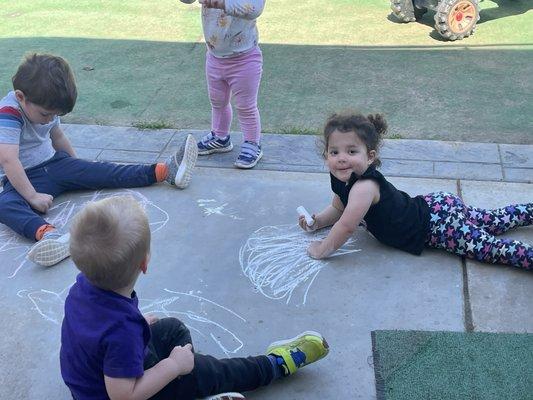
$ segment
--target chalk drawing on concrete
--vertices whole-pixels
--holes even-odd
[[[32,303],[32,310],[34,310],[43,317],[43,319],[57,325],[60,325],[64,314],[64,304],[70,285],[59,292],[44,289],[30,290],[25,289],[17,292],[17,296],[22,298],[25,297]]]
[[[198,199],[197,203],[200,208],[203,208],[203,212],[205,216],[218,215],[228,217],[232,219],[239,220],[244,219],[236,215],[236,210],[230,207],[227,207],[229,203],[221,203],[214,199]]]
[[[151,314],[159,316],[175,317],[184,322],[189,329],[196,332],[205,338],[208,337],[219,347],[226,356],[236,353],[243,347],[243,341],[233,332],[224,326],[220,320],[228,321],[230,319],[234,320],[232,324],[246,322],[244,318],[230,309],[204,297],[198,295],[193,292],[181,292],[168,289],[163,289],[167,293],[166,297],[153,300],[142,299],[142,304],[140,308],[143,314]],[[216,315],[216,320],[212,318]]]
[[[240,249],[239,254],[239,262],[244,275],[249,278],[256,290],[268,298],[277,300],[284,299],[289,304],[297,287],[303,289],[301,304],[305,305],[309,290],[321,270],[329,264],[327,260],[315,260],[308,256],[307,249],[312,241],[322,240],[330,233],[328,229],[312,233],[303,232],[297,225],[265,226],[255,231]],[[330,257],[361,251],[354,248],[355,239],[351,238]]]
[[[149,218],[152,234],[163,228],[167,223],[169,219],[168,213],[163,209],[151,201],[144,195],[136,191],[128,189],[123,189],[119,191],[104,191],[100,190],[89,194],[83,195],[74,200],[68,200],[60,202],[54,205],[50,209],[45,217],[48,222],[60,229],[67,231],[70,225],[72,218],[87,202],[99,200],[110,197],[114,197],[124,195],[131,195],[143,206],[147,213]],[[26,265],[33,265],[30,261],[26,260],[26,254],[35,243],[17,234],[5,225],[0,224],[0,254],[5,261],[3,263],[2,273],[7,273],[7,279],[14,278],[21,269]]]
[[[139,298],[139,307],[142,313],[154,315],[160,317],[175,317],[183,321],[190,330],[196,332],[202,337],[213,341],[226,356],[238,352],[243,346],[243,342],[236,334],[226,327],[221,320],[227,321],[232,320],[231,324],[247,322],[244,318],[230,309],[204,297],[197,295],[192,291],[188,293],[164,289],[164,295],[156,299],[149,299]],[[46,321],[56,325],[61,325],[64,313],[64,303],[71,285],[58,292],[45,289],[27,289],[21,290],[17,293],[18,297],[28,299],[32,305],[31,309],[35,311]]]

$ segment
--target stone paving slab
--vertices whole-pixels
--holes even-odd
[[[97,159],[103,161],[107,161],[121,163],[131,163],[152,164],[158,162],[159,158],[159,152],[137,151],[113,150],[104,150],[98,155]]]
[[[502,158],[503,172],[505,181],[514,182],[533,182],[533,145],[521,145],[501,144],[499,145]]]
[[[495,332],[526,332],[533,333],[533,299],[531,295],[533,287],[533,273],[499,265],[489,265],[473,261],[466,261],[468,272],[468,285],[472,314],[472,322],[476,331]],[[533,198],[533,185],[514,183],[494,183],[462,181],[461,186],[463,198],[466,204],[470,204],[481,208],[496,208],[512,204],[531,202]],[[533,226],[510,230],[501,237],[520,240],[529,243],[533,243]]]
[[[514,145],[483,143],[450,142],[423,140],[385,139],[381,154],[384,173],[391,176],[417,177],[517,182],[533,182],[533,145]],[[130,163],[135,162],[154,162],[151,152],[158,153],[156,159],[161,161],[173,152],[179,140],[187,133],[193,133],[199,140],[207,131],[191,130],[138,130],[134,128],[112,127],[89,125],[66,125],[66,131],[77,150],[96,149],[107,150],[96,155],[98,160]],[[319,137],[308,135],[295,135],[263,134],[264,157],[255,169],[318,172],[326,171],[323,160],[320,154]],[[198,166],[232,168],[239,151],[242,136],[239,132],[231,134],[235,147],[232,152],[199,157]],[[132,151],[145,152],[138,155],[130,153]]]
[[[447,162],[434,162],[434,170],[433,177],[463,179],[478,180],[499,181],[503,180],[502,166],[498,164],[476,163],[471,162],[467,163]]]
[[[533,183],[533,168],[528,169],[526,168],[503,168],[504,176],[504,180],[510,182],[518,182]]]
[[[387,144],[383,148],[381,153],[383,158],[389,158],[407,160],[425,160],[455,162],[492,163],[500,158],[497,144],[483,143],[453,142],[449,142],[434,140],[417,140],[396,139],[392,140],[387,140]]]
[[[261,353],[272,340],[291,337],[306,329],[323,332],[332,347],[330,356],[284,381],[250,394],[249,399],[279,399],[304,400],[313,392],[313,398],[371,399],[375,397],[374,371],[372,365],[370,331],[376,329],[410,329],[464,331],[461,259],[440,251],[427,251],[419,258],[382,245],[362,229],[355,234],[355,247],[362,250],[315,264],[319,268],[300,284],[288,275],[276,275],[279,281],[294,289],[291,298],[278,294],[279,300],[272,299],[276,290],[263,287],[264,295],[253,282],[269,269],[265,263],[255,265],[254,273],[246,277],[239,261],[239,252],[252,236],[264,246],[270,241],[277,241],[275,246],[260,249],[250,245],[243,255],[276,254],[305,259],[305,243],[314,237],[296,228],[296,206],[303,204],[311,211],[319,210],[331,201],[328,176],[324,174],[261,171],[255,170],[245,174],[233,169],[198,168],[190,187],[182,192],[164,184],[133,190],[70,193],[55,200],[55,209],[51,211],[52,220],[67,227],[71,221],[66,216],[75,214],[83,202],[111,194],[130,193],[145,204],[153,230],[152,257],[147,276],[143,275],[137,285],[141,308],[146,312],[180,317],[190,326],[197,350],[220,357]],[[4,375],[0,398],[56,399],[67,400],[69,396],[59,374],[58,355],[63,302],[68,287],[75,279],[76,271],[70,259],[50,268],[42,268],[25,261],[23,257],[31,243],[0,227],[0,236],[10,244],[1,252],[0,298],[6,323],[1,326],[0,359],[15,373]],[[456,181],[394,178],[393,183],[412,194],[438,190],[455,190]],[[268,233],[253,233],[261,228]]]
[[[74,147],[120,150],[155,151],[160,152],[176,132],[175,130],[164,129],[160,130],[140,130],[130,127],[116,127],[92,125],[80,125],[64,124],[64,130]]]
[[[533,168],[533,145],[520,145],[504,144],[500,144],[499,146],[501,150],[502,160],[504,166],[506,167],[529,168]]]

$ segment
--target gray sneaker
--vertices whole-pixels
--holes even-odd
[[[182,189],[186,188],[190,182],[198,154],[197,146],[193,136],[189,133],[183,143],[178,149],[175,154],[171,156],[167,159],[166,164],[168,167],[168,174],[166,180],[168,183]]]
[[[27,255],[27,258],[31,261],[42,266],[51,266],[56,264],[70,256],[69,245],[70,234],[68,233],[64,234],[57,230],[52,230],[44,234],[41,240],[38,241],[30,250]]]

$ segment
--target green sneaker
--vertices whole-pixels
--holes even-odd
[[[311,331],[307,331],[293,338],[275,342],[268,347],[266,354],[276,356],[278,360],[282,360],[280,364],[284,372],[284,376],[292,375],[300,368],[324,358],[329,353],[329,346],[326,340],[319,333]]]

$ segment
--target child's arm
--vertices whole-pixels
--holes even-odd
[[[379,187],[377,183],[371,180],[364,180],[355,183],[350,192],[347,205],[338,220],[334,225],[327,237],[322,241],[316,241],[311,244],[308,249],[309,255],[316,259],[321,259],[327,257],[342,246],[355,231],[357,227],[366,214],[371,205],[379,199]]]
[[[344,207],[338,195],[335,194],[333,198],[332,203],[323,210],[318,214],[313,214],[312,217],[315,222],[311,227],[308,226],[303,216],[299,216],[299,224],[301,228],[307,231],[313,231],[327,227],[332,225],[337,222],[343,213]]]
[[[199,0],[198,2],[208,8],[218,8],[224,10],[227,15],[245,19],[254,20],[260,16],[264,8],[265,0]]]
[[[159,319],[157,316],[149,314],[142,315],[150,326],[160,320]]]
[[[53,148],[57,151],[64,151],[73,157],[76,157],[76,154],[67,136],[65,135],[60,127],[56,125],[51,130],[50,135],[52,143]]]
[[[45,214],[52,205],[53,197],[49,194],[37,192],[29,180],[23,167],[19,159],[19,145],[11,144],[0,144],[0,164],[4,170],[9,181],[14,188],[30,205],[34,209]]]
[[[104,379],[107,393],[111,400],[145,400],[151,397],[157,393],[173,380],[182,375],[189,374],[194,367],[194,356],[191,343],[184,346],[175,346],[168,358],[162,360],[151,368],[144,371],[144,375],[139,378],[114,378],[104,375]]]

